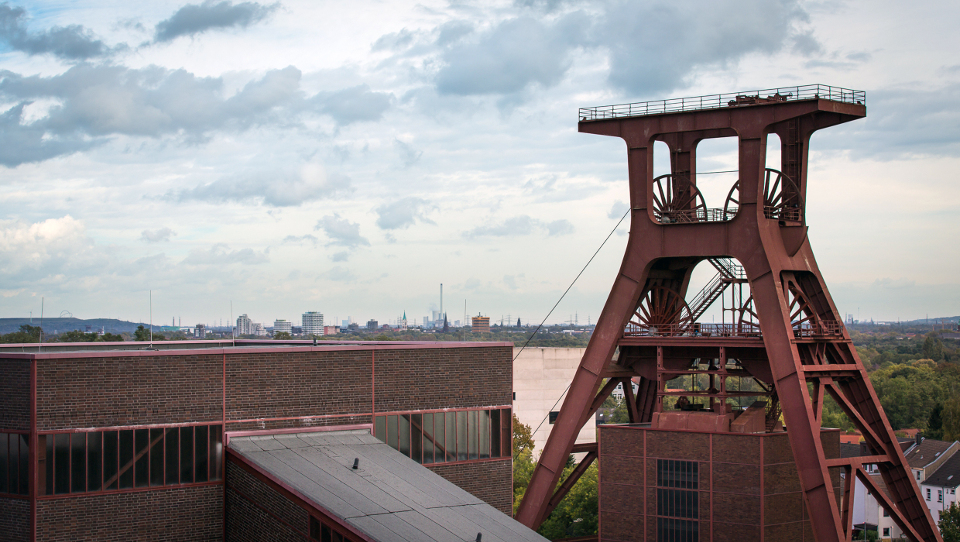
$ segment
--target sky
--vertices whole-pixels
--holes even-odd
[[[866,91],[867,118],[819,132],[811,142],[806,214],[810,241],[839,311],[863,320],[902,320],[960,314],[960,252],[958,242],[960,147],[960,2],[936,1],[921,9],[894,1],[805,2],[796,0],[586,1],[571,0],[459,1],[128,2],[59,0],[0,4],[0,318],[57,315],[149,321],[160,322],[224,324],[242,313],[265,325],[320,310],[328,321],[418,320],[443,306],[453,322],[469,313],[539,324],[608,235],[595,259],[546,322],[596,321],[619,268],[630,220],[617,225],[627,208],[626,153],[621,139],[577,133],[577,107],[818,83]],[[698,149],[698,170],[736,169],[736,143],[715,139]],[[715,175],[700,183],[708,207],[720,207],[736,176]],[[698,268],[694,282],[710,278]],[[658,174],[668,168],[658,154]]]

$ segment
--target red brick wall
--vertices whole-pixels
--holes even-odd
[[[512,517],[512,461],[509,457],[502,460],[495,460],[473,463],[463,463],[450,465],[442,464],[433,464],[424,466],[494,507]]]
[[[21,499],[0,498],[0,540],[7,542],[27,542],[29,539],[29,528],[30,508],[29,501]]]
[[[445,348],[410,350],[388,350],[378,351],[376,357],[376,410],[380,412],[433,409],[431,408],[464,408],[507,405],[512,404],[512,346],[496,346],[479,348]]]
[[[227,355],[227,420],[233,420],[367,413],[371,412],[371,351],[314,351],[310,352],[289,352]],[[291,427],[322,424],[291,421],[284,423],[275,423],[275,427]],[[369,415],[362,422],[371,423]]]
[[[37,359],[37,404],[38,426],[39,431],[83,427],[100,427],[222,420],[222,357],[215,355],[159,356]]]
[[[0,359],[0,412],[0,431],[5,429],[20,430],[30,430],[30,360]]]
[[[240,541],[251,541],[301,542],[308,539],[302,535],[309,533],[309,516],[306,511],[233,463],[228,460],[227,467],[227,507],[226,511],[227,537],[231,542]]]
[[[60,541],[126,541],[137,540],[168,541],[206,541],[223,539],[223,485],[181,488],[44,500],[38,501],[37,542]]]

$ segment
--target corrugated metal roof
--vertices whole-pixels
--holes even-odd
[[[483,542],[546,541],[546,539],[452,483],[396,451],[364,430],[353,430],[230,438],[229,447],[257,467],[283,482],[307,502],[312,502],[376,540],[387,542],[442,541],[474,541],[481,532]],[[359,460],[359,469],[352,469],[355,458]]]

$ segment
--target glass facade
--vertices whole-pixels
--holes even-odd
[[[39,495],[54,495],[145,488],[198,483],[221,480],[223,453],[221,424],[178,427],[165,427],[50,434],[38,435],[38,459]]]
[[[492,409],[475,409],[455,411],[391,413],[376,416],[374,427],[376,437],[407,456],[422,464],[481,460],[511,456],[512,437],[511,408],[506,408]]]

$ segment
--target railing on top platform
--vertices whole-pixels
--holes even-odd
[[[711,323],[641,325],[630,321],[624,331],[624,338],[645,337],[727,337],[758,338],[762,336],[759,326],[755,323],[747,322],[738,324],[726,323],[719,324]],[[843,322],[826,320],[814,323],[805,322],[801,324],[794,324],[793,330],[795,338],[835,338],[843,334]]]
[[[861,91],[818,84],[798,86],[681,98],[582,108],[579,109],[579,121],[591,121],[618,118],[721,108],[815,99],[822,99],[846,103],[865,104],[865,92]]]

